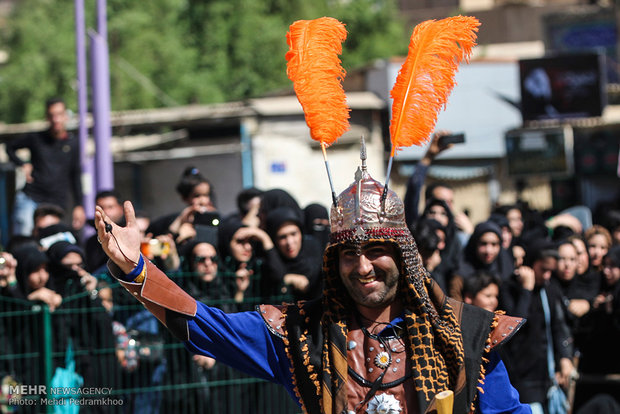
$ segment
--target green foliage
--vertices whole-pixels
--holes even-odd
[[[9,53],[9,62],[0,72],[0,121],[9,122],[16,122],[28,119],[42,119],[44,115],[44,101],[51,96],[66,96],[68,104],[75,104],[73,79],[75,79],[75,64],[73,26],[73,16],[67,17],[67,10],[72,10],[70,0],[60,2],[49,0],[22,0],[15,9],[14,15],[8,20],[9,26],[4,34],[6,40],[0,43],[7,45],[5,50]]]
[[[339,3],[338,7],[334,7],[333,16],[346,23],[346,27],[349,33],[343,50],[343,65],[349,70],[366,64],[375,59],[386,58],[396,55],[406,55],[408,46],[408,34],[404,34],[404,22],[398,19],[398,11],[394,2],[389,0],[353,0]]]
[[[312,2],[296,0],[151,0],[147,2],[135,0],[108,0],[108,36],[110,56],[111,100],[113,110],[231,101],[255,97],[291,86],[286,76],[285,54],[287,49],[285,34],[293,21],[329,15],[344,21],[350,35],[344,45],[343,64],[349,71],[370,61],[406,51],[407,41],[393,0],[319,0]],[[76,91],[75,48],[73,0],[24,0],[15,3],[15,9],[1,38],[10,59],[0,70],[0,122],[11,123],[43,118],[43,101],[51,96],[63,96],[71,108],[76,108]],[[86,1],[87,29],[95,26],[94,1]]]

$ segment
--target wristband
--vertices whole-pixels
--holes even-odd
[[[146,274],[146,265],[144,265],[142,270],[140,274],[133,280],[133,283],[141,283],[144,281]]]
[[[142,254],[140,254],[138,263],[132,271],[126,275],[126,281],[130,281],[134,283],[142,283],[146,274],[146,266]]]

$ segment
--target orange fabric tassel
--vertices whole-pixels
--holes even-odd
[[[472,49],[475,44],[479,23],[475,17],[457,16],[436,21],[431,20],[420,23],[415,28],[411,37],[407,58],[401,68],[391,93],[393,101],[390,131],[393,157],[398,148],[426,144],[436,124],[438,113],[446,105],[448,97],[455,85],[454,79],[459,63],[463,60],[468,61]]]
[[[310,129],[312,139],[318,141],[327,146],[334,142],[349,128],[349,109],[346,103],[346,96],[341,83],[347,73],[342,67],[338,55],[342,53],[342,42],[346,39],[347,33],[343,24],[334,18],[323,17],[315,20],[302,20],[294,22],[290,27],[286,37],[290,50],[286,53],[287,67],[287,75],[293,82],[295,91],[304,111],[306,122]]]

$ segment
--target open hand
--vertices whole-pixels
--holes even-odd
[[[125,227],[121,227],[108,218],[101,207],[97,206],[95,214],[95,225],[97,232],[97,237],[104,251],[113,262],[125,273],[129,273],[136,267],[139,260],[141,236],[139,228],[136,221],[135,211],[131,202],[125,200],[124,209],[125,219],[127,223]],[[109,227],[110,231],[106,231],[106,223]]]

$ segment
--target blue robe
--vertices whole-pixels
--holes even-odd
[[[189,321],[190,340],[184,343],[191,352],[208,356],[252,376],[283,385],[294,400],[299,402],[294,392],[290,361],[286,354],[283,341],[268,330],[261,315],[257,311],[228,314],[218,309],[209,307],[197,301],[197,312],[195,317]],[[497,353],[493,351],[489,355],[489,362],[486,366],[486,378],[482,388],[483,392],[478,392],[477,405],[480,412],[485,414],[502,413],[531,413],[529,406],[520,403],[518,393],[510,383],[505,367]]]

